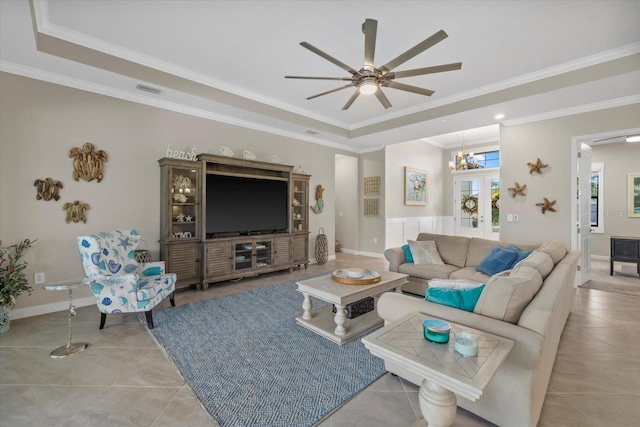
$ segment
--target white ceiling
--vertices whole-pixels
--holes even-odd
[[[565,114],[640,102],[640,1],[291,1],[201,1],[185,0],[54,1],[0,0],[0,70],[186,113],[359,152],[380,148],[386,144],[422,139],[443,147],[458,146],[462,129],[481,128],[474,139],[474,132],[464,133],[468,145],[496,139],[496,114],[502,113],[506,124]],[[393,106],[386,111],[374,96],[360,96],[347,112],[341,109],[355,89],[350,88],[308,101],[306,97],[338,87],[345,82],[284,79],[285,75],[348,77],[347,72],[299,45],[303,40],[356,69],[362,68],[364,43],[361,25],[367,17],[378,21],[375,63],[378,67],[443,28],[450,37],[398,67],[396,71],[462,61],[462,70],[397,80],[436,91],[430,98],[385,87],[384,92]],[[164,90],[156,96],[134,89],[139,82]]]

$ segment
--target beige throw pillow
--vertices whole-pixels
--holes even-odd
[[[539,272],[535,269],[530,267],[517,267],[510,271],[509,276],[498,275],[493,276],[488,280],[482,293],[474,309],[474,313],[483,315],[514,324],[518,322],[523,312],[542,286],[542,279]]]
[[[444,265],[444,264],[437,250],[435,241],[416,241],[408,240],[408,242],[415,265],[424,264]]]

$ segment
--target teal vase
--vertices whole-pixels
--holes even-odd
[[[0,333],[3,333],[9,330],[10,326],[10,314],[11,312],[9,308],[3,305],[0,305]]]

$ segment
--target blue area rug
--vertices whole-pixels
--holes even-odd
[[[235,426],[295,427],[310,426],[341,405],[385,372],[383,361],[369,353],[358,338],[341,347],[295,323],[295,318],[302,314],[302,294],[296,291],[294,280],[249,291],[155,311],[153,334],[173,361],[192,390],[222,427]],[[314,298],[314,309],[328,305]]]

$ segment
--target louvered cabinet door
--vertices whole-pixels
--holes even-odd
[[[206,270],[204,275],[205,279],[215,276],[222,276],[230,273],[232,265],[231,260],[231,244],[227,241],[216,241],[214,242],[209,242],[205,244]]]
[[[292,241],[291,236],[287,235],[288,236],[278,237],[274,238],[274,257],[273,255],[274,262],[274,266],[286,265],[290,265],[292,261]]]
[[[297,233],[293,235],[293,264],[299,266],[303,264],[307,267],[309,262],[308,253],[308,249],[309,233]]]
[[[200,280],[199,242],[187,242],[185,243],[174,243],[166,245],[167,254],[165,262],[165,267],[167,272],[177,274],[176,288],[185,287],[194,284],[199,284]]]

